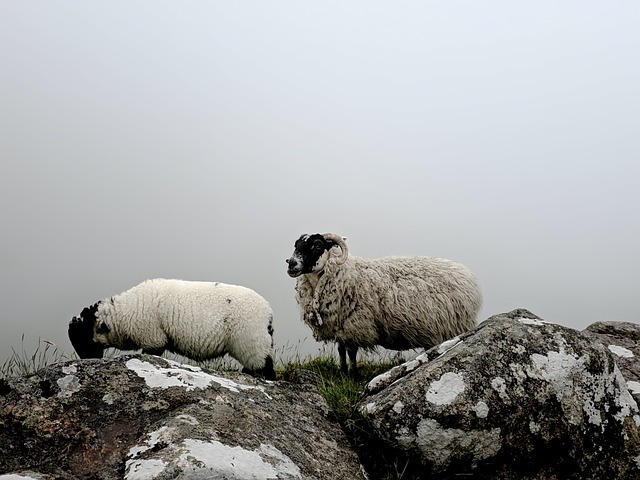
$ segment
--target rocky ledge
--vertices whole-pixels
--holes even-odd
[[[476,479],[561,480],[640,479],[640,413],[636,402],[640,395],[640,324],[601,321],[581,332],[543,320],[525,309],[492,316],[470,332],[447,341],[370,381],[359,403],[359,428],[366,428],[376,448],[397,452],[411,462],[405,478],[445,479],[461,475]],[[237,373],[215,373],[148,355],[128,355],[109,359],[72,361],[46,367],[30,377],[0,380],[0,480],[39,479],[266,479],[375,479],[385,475],[370,468],[366,473],[340,426],[332,418],[326,403],[313,386],[260,380]]]

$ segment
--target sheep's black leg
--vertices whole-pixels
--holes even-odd
[[[265,360],[265,365],[261,371],[262,374],[266,380],[276,380],[276,376],[275,373],[273,360],[271,356],[272,355],[268,355]]]
[[[348,368],[346,358],[346,347],[342,344],[338,343],[338,352],[340,360],[340,368],[343,373],[346,374],[348,373]]]
[[[267,380],[276,381],[276,376],[274,368],[273,358],[269,354],[265,359],[265,363],[264,367],[259,369],[253,370],[246,367],[242,367],[241,373],[250,375],[254,376],[263,377]]]
[[[356,347],[351,347],[346,349],[349,357],[350,371],[351,375],[355,378],[358,376],[357,363],[357,352],[358,348]]]

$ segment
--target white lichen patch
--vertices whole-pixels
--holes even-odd
[[[404,367],[405,372],[409,372],[412,371],[421,365],[421,364],[422,363],[415,359],[403,363],[402,367]]]
[[[110,405],[114,403],[114,397],[112,393],[106,393],[102,398],[102,400],[106,403]]]
[[[228,379],[203,372],[199,367],[185,365],[170,361],[170,367],[161,367],[135,358],[130,360],[126,364],[127,368],[131,369],[139,376],[144,379],[147,385],[152,388],[167,388],[176,386],[185,388],[188,391],[196,389],[204,389],[215,383],[226,389],[237,393],[242,390],[259,390],[266,396],[270,398],[261,386],[253,386],[241,384]]]
[[[81,389],[81,384],[77,377],[73,375],[67,375],[67,376],[60,378],[56,382],[60,390],[57,395],[58,398],[66,398],[70,397]]]
[[[526,373],[530,378],[545,380],[551,388],[538,390],[536,394],[537,401],[544,402],[549,395],[554,395],[557,401],[561,404],[563,412],[569,423],[576,425],[581,424],[586,413],[589,423],[601,426],[602,420],[599,411],[594,405],[594,400],[598,401],[605,395],[605,386],[603,382],[595,380],[585,384],[586,377],[593,377],[585,367],[585,359],[572,354],[567,354],[561,348],[560,352],[550,351],[546,355],[534,354],[530,355],[531,365],[526,367]],[[589,391],[582,387],[589,384]]]
[[[370,402],[359,408],[360,412],[364,414],[371,414],[375,412],[377,408],[375,403],[374,402]]]
[[[175,417],[178,421],[192,425],[197,425],[200,423],[195,417],[191,415],[182,414]]]
[[[519,344],[511,347],[511,351],[516,354],[521,355],[525,353],[526,353],[526,349],[523,345]]]
[[[139,459],[141,460],[129,461],[127,462],[125,480],[150,480],[156,478],[161,474],[162,474],[166,467],[166,463],[164,461],[157,459],[151,459],[147,460]]]
[[[375,391],[386,385],[394,383],[400,380],[403,376],[421,366],[429,361],[428,357],[424,352],[413,359],[403,363],[403,364],[396,366],[385,372],[375,377],[367,383],[365,389],[369,391]],[[392,379],[397,379],[393,383]]]
[[[299,468],[289,457],[284,454],[272,444],[261,444],[258,451],[262,457],[272,461],[278,474],[276,478],[282,478],[282,475],[289,475],[289,476],[302,478],[301,473]]]
[[[429,387],[426,394],[426,400],[433,404],[440,405],[450,405],[460,394],[464,392],[465,388],[464,378],[461,374],[453,372],[447,372],[442,375],[439,380],[432,382]]]
[[[585,365],[585,359],[572,354],[567,354],[562,350],[558,352],[551,351],[544,355],[534,353],[530,357],[533,367],[527,370],[528,376],[532,378],[540,378],[546,380],[553,388],[558,400],[561,401],[563,397],[573,395],[575,379],[580,377],[583,372],[586,372]]]
[[[529,428],[530,432],[535,434],[539,432],[541,427],[540,426],[539,424],[533,421],[530,421],[529,424]]]
[[[487,417],[489,412],[489,408],[487,404],[481,401],[472,407],[472,409],[478,418],[485,418]]]
[[[392,370],[397,369],[401,369],[406,373],[410,372],[429,361],[428,355],[426,353],[422,353],[413,359],[406,362],[398,366],[393,368]]]
[[[144,441],[144,444],[131,447],[128,453],[128,458],[134,459],[142,453],[155,447],[159,443],[170,443],[173,441],[174,429],[164,426],[159,428],[159,429],[148,434],[148,439]]]
[[[471,456],[476,462],[495,456],[501,448],[502,441],[500,428],[496,428],[488,430],[468,430],[443,428],[436,420],[425,418],[420,421],[417,426],[415,436],[403,433],[402,442],[412,440],[420,450],[424,458],[431,462],[437,467],[444,467],[453,463],[456,459]]]
[[[515,320],[523,324],[528,325],[530,325],[541,326],[547,323],[542,320],[529,318],[522,317],[515,319]]]
[[[527,380],[527,374],[522,364],[518,363],[513,363],[513,362],[509,364],[509,368],[513,374],[513,378],[520,384],[521,384]]]
[[[217,441],[208,442],[194,439],[185,439],[178,448],[181,453],[175,462],[175,466],[185,472],[209,469],[211,473],[215,473],[216,478],[249,478],[259,480],[265,480],[281,478],[302,478],[299,467],[288,457],[271,444],[261,444],[257,450],[248,450],[238,446],[229,446]]]
[[[568,422],[574,425],[579,425],[586,421],[591,424],[600,426],[603,432],[611,424],[607,420],[610,411],[616,412],[612,416],[621,423],[629,416],[638,413],[638,408],[616,364],[611,372],[592,373],[587,367],[587,357],[567,353],[561,348],[559,352],[551,351],[546,355],[534,354],[530,355],[531,365],[526,367],[526,373],[531,378],[548,382],[549,388],[538,389],[536,396],[540,402],[544,402],[549,396],[554,396],[559,403]]]
[[[39,480],[33,477],[17,474],[3,474],[5,475],[0,475],[0,480]]]
[[[616,414],[614,416],[618,421],[623,422],[627,416],[632,415],[637,426],[639,424],[635,417],[638,416],[639,411],[638,406],[632,396],[628,388],[625,380],[617,365],[615,364],[613,374],[615,383],[618,388],[619,394],[615,399],[615,403],[621,410]]]
[[[125,480],[141,480],[152,479],[161,474],[166,467],[166,463],[158,459],[138,459],[137,457],[141,454],[156,447],[160,443],[168,445],[172,443],[175,430],[165,426],[148,434],[148,437],[143,444],[134,446],[129,450],[126,463],[126,471]]]
[[[427,354],[425,353],[423,353],[419,355],[413,359],[421,363],[425,363],[429,361],[429,358]]]
[[[377,376],[370,380],[366,387],[367,390],[372,391],[377,389],[381,385],[388,383],[390,379],[395,374],[394,370],[399,368],[402,366],[398,366],[393,368],[392,369]]]
[[[437,351],[438,354],[442,355],[457,345],[462,343],[459,336],[457,336],[443,342],[438,346]]]
[[[592,398],[586,398],[584,402],[583,409],[585,413],[588,417],[589,422],[595,425],[602,425],[603,421],[600,410],[595,405]],[[604,425],[603,428],[604,431]]]
[[[640,382],[632,381],[627,381],[627,387],[632,394],[640,394]]]
[[[620,357],[631,358],[635,357],[634,356],[633,352],[630,350],[621,346],[613,345],[609,345],[608,348],[612,353]]]
[[[67,375],[71,375],[77,373],[77,368],[75,364],[70,364],[72,365],[63,366],[62,369],[63,374]]]
[[[511,401],[507,393],[506,382],[504,378],[500,377],[496,377],[491,380],[491,386],[498,394],[501,399],[506,402]]]
[[[393,411],[398,414],[401,414],[403,410],[404,406],[403,402],[399,401],[397,401],[392,408]]]

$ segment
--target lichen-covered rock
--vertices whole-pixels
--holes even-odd
[[[612,352],[630,391],[634,397],[635,401],[640,403],[640,325],[628,322],[621,322],[608,321],[604,322],[597,322],[587,327],[582,333],[601,342]]]
[[[640,413],[608,348],[574,330],[546,322],[526,310],[521,309],[489,318],[474,330],[430,350],[417,358],[373,380],[358,407],[369,420],[375,435],[423,464],[426,472],[447,476],[472,472],[475,478],[498,479],[640,479]]]
[[[77,478],[71,475],[65,476],[61,476],[45,474],[29,471],[23,471],[7,474],[0,474],[0,480],[59,480],[74,479]]]
[[[50,366],[27,378],[15,378],[0,384],[0,473],[35,472],[33,478],[96,479],[288,479],[364,478],[360,464],[339,426],[328,418],[328,408],[324,400],[312,387],[279,382],[265,382],[242,374],[227,373],[223,376],[149,355],[129,355],[110,359],[73,361]]]

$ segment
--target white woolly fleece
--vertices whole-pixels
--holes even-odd
[[[264,367],[266,357],[272,354],[272,337],[270,333],[273,314],[269,303],[254,291],[246,287],[213,282],[202,282],[167,279],[152,279],[144,282],[99,304],[96,331],[100,331],[101,323],[109,327],[108,334],[94,334],[94,340],[106,346],[126,350],[138,349],[151,350],[164,348],[195,360],[204,360],[228,354],[239,361],[244,367],[254,370]]]
[[[372,348],[377,345],[396,350],[422,347],[429,348],[475,327],[477,315],[482,305],[482,295],[476,278],[471,271],[459,263],[435,257],[389,257],[378,259],[366,259],[350,256],[343,265],[337,265],[333,259],[329,260],[320,276],[302,275],[297,278],[296,299],[300,307],[302,320],[310,326],[316,339],[323,341],[334,341],[347,347]]]

